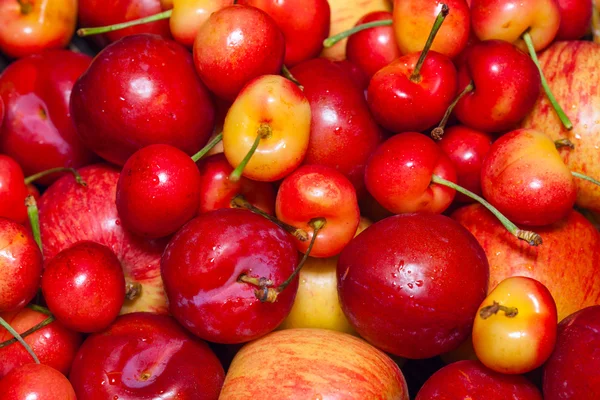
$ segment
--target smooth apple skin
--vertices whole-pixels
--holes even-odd
[[[544,95],[540,96],[534,108],[522,123],[520,127],[535,129],[545,133],[553,140],[567,138],[575,145],[574,149],[563,148],[559,151],[570,170],[588,175],[596,179],[600,179],[600,163],[598,163],[598,150],[600,143],[600,110],[597,106],[600,102],[600,85],[596,85],[598,65],[600,58],[600,48],[597,43],[581,41],[566,41],[555,43],[540,55],[540,62],[550,88],[572,122],[574,128],[569,131],[563,127],[554,110]],[[600,187],[581,179],[576,179],[577,189],[577,205],[583,208],[600,212]]]
[[[167,313],[166,299],[160,274],[160,258],[166,245],[166,240],[148,240],[134,235],[124,228],[118,214],[116,203],[116,190],[119,172],[115,167],[104,164],[95,164],[78,170],[88,187],[83,187],[76,182],[72,175],[65,176],[57,181],[44,192],[38,204],[40,215],[40,224],[45,262],[48,262],[61,251],[81,240],[90,240],[107,246],[114,252],[122,265],[126,283],[140,283],[142,291],[138,298],[125,301],[120,313],[127,313],[135,311],[152,311],[158,313]]]
[[[78,400],[104,400],[108,399],[131,400],[158,400],[169,399],[192,400],[217,400],[225,375],[222,365],[207,344],[192,337],[171,317],[147,313],[132,313],[118,318],[107,330],[89,336],[78,351],[69,378],[75,390]]]
[[[0,381],[0,391],[3,400],[27,400],[31,399],[40,400],[77,400],[73,387],[67,378],[57,370],[49,366],[42,364],[29,363],[13,370]]]
[[[575,399],[580,400],[594,400],[600,398],[600,355],[598,350],[600,346],[600,305],[594,305],[580,310],[566,317],[559,325],[556,345],[553,354],[544,366],[543,385],[544,400],[550,400]]]
[[[536,279],[549,289],[556,303],[559,321],[572,313],[585,307],[600,303],[600,277],[597,272],[597,267],[600,263],[600,235],[592,224],[577,211],[573,211],[564,219],[554,224],[543,227],[536,227],[535,231],[543,238],[543,245],[534,247],[517,239],[504,228],[492,214],[479,204],[474,204],[457,209],[451,216],[469,230],[477,239],[485,251],[490,267],[490,277],[489,288],[493,289],[501,281],[511,276],[524,276]]]
[[[402,373],[398,367],[387,355],[368,344],[363,340],[341,332],[318,329],[288,329],[274,332],[246,345],[236,354],[227,373],[220,400],[232,400],[254,398],[262,398],[267,392],[269,397],[280,399],[385,399],[408,400],[408,390]]]

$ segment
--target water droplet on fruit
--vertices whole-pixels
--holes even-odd
[[[414,298],[414,295],[410,295],[409,298],[412,299]]]
[[[424,283],[422,280],[417,280],[415,283],[417,287],[422,287]]]
[[[407,285],[410,289],[414,289],[413,288],[414,285],[412,283],[408,283]]]
[[[390,275],[394,278],[397,278],[398,274],[394,272]]]
[[[115,225],[120,226],[120,224],[121,224],[119,219],[116,219],[115,221]]]

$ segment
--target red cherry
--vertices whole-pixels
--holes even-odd
[[[25,199],[29,193],[27,187],[24,182],[24,175],[20,166],[15,160],[8,156],[0,154],[0,217],[11,219],[19,223],[24,224],[27,220],[27,210],[25,204]]]
[[[77,400],[73,387],[68,379],[60,372],[53,368],[43,364],[26,364],[13,370],[0,381],[0,391],[3,400],[27,400],[31,399],[42,400]]]

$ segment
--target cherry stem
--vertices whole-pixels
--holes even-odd
[[[33,10],[33,5],[31,1],[29,0],[17,0],[18,3],[20,7],[20,11],[22,15],[26,15],[32,12]]]
[[[282,75],[286,78],[291,81],[295,84],[301,89],[299,90],[304,90],[304,88],[299,81],[295,78],[287,67],[288,66],[283,65],[282,70]]]
[[[527,242],[530,246],[537,246],[543,243],[541,236],[534,232],[522,230],[509,220],[499,211],[483,198],[452,182],[433,174],[432,177],[432,182],[438,184],[451,188],[477,201],[493,213],[507,230],[516,237]]]
[[[455,107],[462,98],[466,95],[474,90],[474,82],[470,80],[470,82],[448,107],[442,119],[437,127],[433,129],[431,133],[431,137],[435,140],[441,140],[444,133],[445,128],[450,116],[452,113]]]
[[[271,136],[272,130],[270,126],[266,123],[261,123],[261,125],[259,126],[256,138],[250,149],[239,165],[232,172],[229,177],[231,181],[235,182],[239,181],[242,175],[244,169],[257,149],[261,139],[265,139]]]
[[[82,37],[110,32],[123,29],[134,26],[166,19],[170,18],[173,10],[168,10],[163,12],[149,16],[125,22],[112,25],[98,27],[82,28],[77,30],[77,35]]]
[[[530,34],[527,30],[522,37],[526,45],[530,55],[537,68],[539,72],[540,77],[542,86],[546,94],[548,99],[552,105],[564,127],[568,130],[571,130],[573,127],[572,123],[558,102],[550,89],[542,69],[540,65],[532,39]]]
[[[39,179],[52,174],[62,172],[68,172],[72,173],[75,178],[77,183],[85,187],[87,184],[76,169],[67,167],[56,167],[34,174],[30,176],[26,177],[24,181],[26,185],[31,183]]]
[[[564,138],[554,141],[556,149],[560,149],[566,147],[570,148],[571,149],[575,149],[575,145],[568,139],[567,138]]]
[[[571,174],[576,177],[590,182],[596,185],[600,186],[600,181],[586,175],[582,174],[581,173],[572,171]]]
[[[36,201],[33,195],[28,195],[25,200],[25,204],[27,208],[28,217],[30,222],[31,227],[33,236],[41,251],[43,254],[43,249],[42,245],[40,228],[39,217],[39,212]]]
[[[32,310],[39,312],[48,316],[50,316],[52,315],[48,308],[34,304],[30,304],[26,306]]]
[[[428,38],[422,51],[415,67],[409,79],[414,82],[420,82],[421,78],[420,71],[428,53],[438,32],[442,25],[446,17],[449,13],[449,8],[446,4],[442,4],[442,7],[435,20],[433,26],[431,30]]]
[[[126,288],[126,292],[125,296],[127,300],[133,301],[134,300],[140,296],[142,291],[142,285],[138,282],[127,282],[125,288]]]
[[[335,35],[325,39],[323,42],[323,47],[327,48],[331,47],[336,44],[340,41],[354,34],[367,29],[375,27],[385,26],[389,26],[393,24],[393,19],[388,19],[386,20],[380,20],[362,24],[356,26],[348,30],[339,33]]]
[[[304,241],[308,240],[308,236],[307,232],[299,228],[297,228],[282,221],[256,207],[246,200],[244,196],[239,194],[232,198],[230,204],[232,208],[243,208],[262,216],[267,219],[279,226],[287,232],[291,234],[300,241]]]
[[[24,338],[30,335],[43,328],[51,323],[55,320],[54,316],[48,314],[48,317],[42,321],[26,331],[20,334],[20,338]],[[8,346],[18,342],[18,338],[14,337],[10,339],[0,343],[0,348]]]
[[[17,332],[1,317],[0,318],[0,325],[10,332],[13,336],[26,350],[31,356],[34,360],[36,364],[40,364],[40,362],[38,358],[31,348],[24,340],[21,335]]]
[[[198,161],[203,157],[211,150],[220,142],[222,141],[223,135],[224,134],[220,133],[217,135],[207,144],[199,151],[191,157],[194,162]]]
[[[518,308],[514,307],[509,307],[502,305],[495,301],[493,301],[493,304],[485,307],[481,308],[479,315],[482,319],[486,319],[496,314],[500,311],[504,312],[506,317],[512,318],[518,315]]]

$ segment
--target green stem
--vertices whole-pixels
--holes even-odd
[[[244,169],[248,163],[255,152],[259,144],[261,139],[267,138],[272,134],[271,128],[268,124],[263,123],[259,126],[256,138],[252,145],[250,149],[241,162],[234,170],[230,175],[229,179],[234,182],[239,181],[242,175]]]
[[[600,186],[600,181],[597,180],[586,175],[582,174],[578,172],[573,172],[572,170],[572,175],[576,177],[590,182],[595,184],[596,185]]]
[[[422,51],[415,67],[409,79],[414,82],[420,82],[421,78],[420,73],[422,66],[437,34],[449,12],[449,8],[446,4],[442,4],[442,7],[435,20],[433,26],[431,30],[428,38]]]
[[[31,304],[27,305],[27,307],[34,311],[50,316],[52,315],[48,308],[34,304]]]
[[[283,65],[282,70],[282,75],[286,78],[291,81],[295,84],[301,89],[299,90],[304,90],[304,88],[299,81],[295,78],[287,67],[288,66]]]
[[[0,325],[10,332],[13,336],[26,350],[31,356],[34,360],[36,364],[40,364],[40,362],[38,358],[31,348],[24,340],[19,333],[14,330],[1,316],[0,318]]]
[[[527,30],[522,36],[529,52],[529,53],[539,72],[542,86],[549,100],[563,125],[567,130],[571,130],[573,127],[572,123],[558,102],[550,89],[542,69],[540,65],[530,33]]]
[[[72,173],[75,178],[77,183],[83,186],[87,186],[86,182],[83,179],[77,170],[73,168],[65,167],[56,167],[34,174],[30,176],[26,177],[24,181],[26,185],[46,176],[56,173],[64,172],[68,172]]]
[[[214,137],[216,138],[214,138],[198,152],[191,157],[194,162],[198,161],[203,157],[211,150],[220,142],[222,141],[223,135],[224,134],[220,133],[219,134]]]
[[[346,31],[341,32],[324,40],[322,45],[327,48],[331,47],[336,44],[340,41],[354,34],[367,29],[375,27],[384,26],[389,26],[393,24],[393,19],[384,20],[374,21],[356,26]]]
[[[471,80],[470,82],[448,107],[442,119],[437,127],[433,129],[431,133],[431,137],[436,140],[441,140],[444,133],[445,127],[455,107],[462,98],[467,94],[474,90],[474,82]]]
[[[432,177],[432,182],[438,184],[451,188],[477,201],[493,213],[507,230],[516,237],[527,242],[532,246],[537,246],[542,244],[542,238],[536,232],[522,230],[509,220],[499,211],[483,198],[452,182],[433,174]]]
[[[84,28],[77,30],[77,35],[81,37],[105,33],[123,29],[134,26],[157,21],[167,19],[171,17],[172,10],[169,10],[153,15],[129,21],[112,25],[107,26]]]
[[[43,328],[51,323],[55,320],[54,316],[50,315],[48,317],[23,333],[20,334],[21,338],[24,338],[30,335]],[[0,348],[2,348],[18,342],[18,338],[14,337],[1,343],[0,344]]]
[[[40,228],[39,217],[39,212],[36,201],[33,195],[28,195],[25,202],[27,209],[28,216],[32,230],[33,237],[39,247],[41,252],[43,253],[43,249],[42,245]]]

